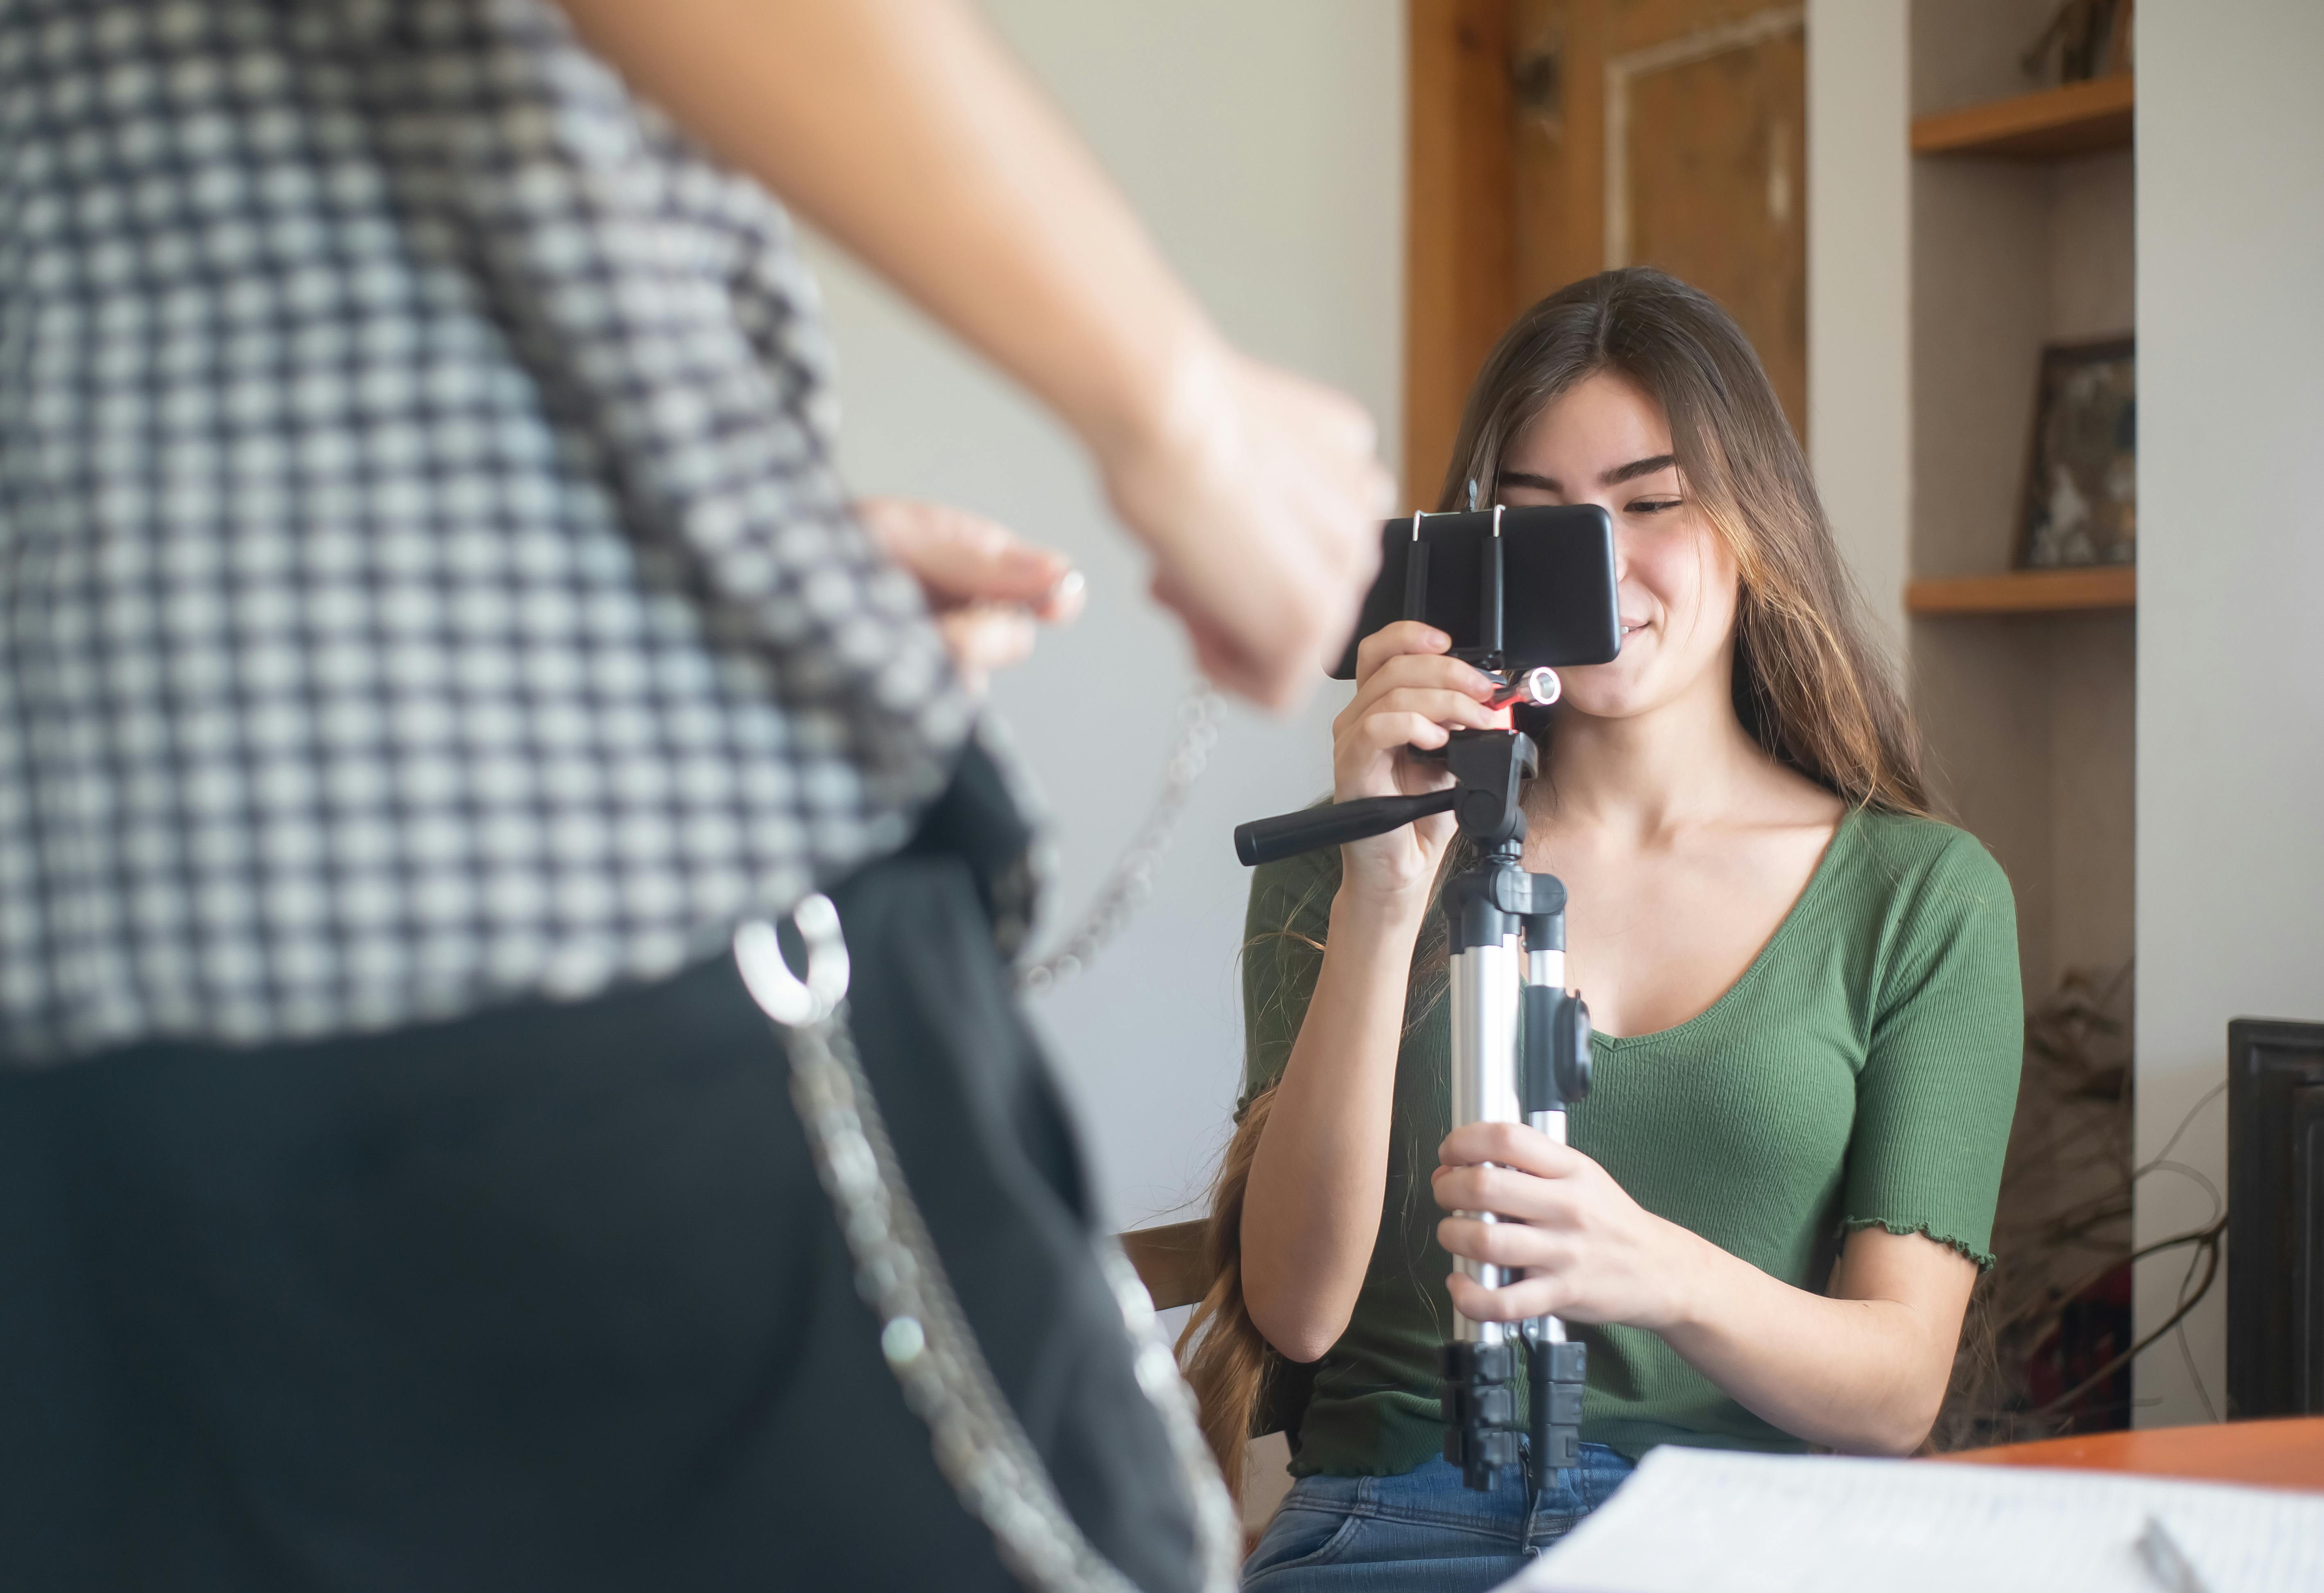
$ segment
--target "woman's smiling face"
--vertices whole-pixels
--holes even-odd
[[[1614,531],[1619,614],[1625,632],[1620,655],[1607,664],[1561,669],[1564,704],[1573,711],[1599,718],[1628,718],[1652,711],[1701,686],[1714,671],[1717,690],[1727,691],[1738,580],[1734,557],[1689,494],[1674,457],[1669,423],[1657,404],[1626,378],[1604,371],[1588,377],[1554,403],[1519,433],[1504,455],[1495,496],[1508,506],[1597,503],[1609,512]]]

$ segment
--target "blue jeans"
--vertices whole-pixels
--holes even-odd
[[[1386,1477],[1308,1477],[1296,1481],[1243,1567],[1243,1588],[1250,1593],[1304,1593],[1311,1590],[1384,1593],[1492,1588],[1517,1573],[1610,1496],[1633,1469],[1630,1462],[1604,1445],[1584,1443],[1579,1468],[1559,1473],[1553,1486],[1536,1497],[1526,1487],[1521,1468],[1504,1468],[1490,1492],[1470,1492],[1455,1468],[1437,1458],[1403,1475]]]

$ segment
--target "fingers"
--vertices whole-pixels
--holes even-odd
[[[1468,1275],[1455,1272],[1448,1277],[1448,1291],[1456,1311],[1471,1321],[1520,1321],[1544,1315],[1556,1315],[1575,1319],[1570,1293],[1556,1277],[1527,1277],[1499,1289],[1487,1289]]]
[[[1384,715],[1416,715],[1449,727],[1490,728],[1506,710],[1491,709],[1463,687],[1406,686],[1387,690],[1373,699],[1363,717],[1366,720]]]
[[[1356,677],[1360,687],[1390,658],[1406,653],[1421,654],[1443,653],[1451,647],[1451,638],[1445,633],[1417,621],[1400,619],[1363,638],[1358,645]]]
[[[1333,756],[1335,786],[1353,783],[1375,783],[1388,775],[1392,762],[1407,748],[1434,749],[1446,746],[1453,727],[1480,727],[1477,720],[1493,717],[1469,699],[1444,693],[1417,692],[1380,704],[1337,729]],[[1423,790],[1437,787],[1451,777],[1446,770],[1432,769],[1422,782]],[[1341,798],[1359,792],[1340,791]]]
[[[1475,1122],[1455,1128],[1440,1145],[1440,1177],[1445,1170],[1489,1162],[1544,1179],[1572,1178],[1597,1165],[1587,1156],[1526,1125],[1503,1122]]]
[[[855,511],[869,534],[889,557],[914,575],[935,609],[943,610],[976,603],[1025,605],[1044,618],[1064,603],[1078,608],[1077,576],[1064,555],[1027,543],[996,523],[956,507],[901,499],[874,498],[859,501]]]
[[[1346,708],[1334,719],[1335,733],[1346,730],[1381,705],[1393,693],[1412,689],[1456,694],[1480,708],[1493,691],[1492,684],[1482,673],[1464,662],[1441,655],[1397,654],[1388,657],[1360,682]],[[1461,723],[1471,722],[1467,709],[1463,709]],[[1501,710],[1485,710],[1489,715]]]
[[[1449,739],[1449,729],[1424,713],[1389,711],[1369,716],[1342,739],[1345,751],[1360,755],[1392,754],[1408,746],[1430,749],[1443,746]]]
[[[1078,570],[1070,570],[1046,593],[1029,607],[1033,617],[1047,625],[1060,625],[1069,624],[1080,616],[1086,603],[1087,588],[1086,580]]]
[[[1084,582],[1062,554],[1027,544],[993,521],[946,505],[889,497],[859,501],[854,509],[866,532],[883,552],[918,580],[956,669],[969,689],[982,692],[990,673],[1019,662],[1033,650],[1037,622],[1064,624],[1079,613],[1084,600]]]
[[[1433,1195],[1441,1209],[1449,1212],[1488,1212],[1520,1222],[1553,1226],[1571,1223],[1574,1219],[1576,1199],[1571,1180],[1554,1180],[1501,1167],[1476,1166],[1437,1169],[1432,1178]]]
[[[989,604],[978,604],[939,614],[936,622],[962,681],[973,690],[982,692],[991,674],[1019,662],[1034,650],[1037,623],[1023,608]]]
[[[1359,712],[1387,693],[1407,688],[1428,688],[1456,692],[1482,704],[1497,689],[1489,679],[1469,663],[1446,656],[1409,653],[1390,655],[1360,684],[1350,708]]]
[[[1443,1218],[1438,1225],[1438,1241],[1449,1254],[1474,1262],[1511,1269],[1554,1267],[1571,1259],[1571,1236],[1518,1222],[1488,1223],[1469,1216]]]
[[[1466,665],[1438,656],[1404,655],[1381,669],[1334,721],[1333,760],[1334,792],[1336,799],[1442,788],[1451,777],[1443,768],[1414,764],[1406,755],[1409,748],[1431,750],[1446,746],[1451,727],[1493,729],[1506,718],[1506,711],[1486,708],[1471,681],[1482,679]],[[1409,675],[1452,683],[1399,686],[1393,682]]]

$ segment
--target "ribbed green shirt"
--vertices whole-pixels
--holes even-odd
[[[1867,1226],[1931,1236],[1984,1264],[2022,1059],[2023,1023],[2013,899],[2003,871],[1970,836],[1934,821],[1860,810],[1843,818],[1808,884],[1758,956],[1729,990],[1693,1020],[1653,1034],[1593,1037],[1594,1083],[1569,1116],[1570,1142],[1601,1163],[1638,1203],[1794,1286],[1822,1292],[1843,1235]],[[1440,1453],[1439,1349],[1452,1322],[1429,1175],[1446,1132],[1449,1028],[1442,977],[1418,973],[1443,940],[1434,914],[1420,942],[1397,1068],[1384,1208],[1374,1251],[1349,1329],[1313,1370],[1313,1391],[1297,1422],[1295,1472],[1391,1476]],[[1806,1447],[1725,1396],[1651,1331],[1618,1326],[1578,1330],[1591,1347],[1582,1436],[1635,1459],[1659,1442],[1775,1451]],[[1252,884],[1244,966],[1247,1052],[1242,1106],[1281,1076],[1314,989],[1341,867],[1336,850],[1261,867]]]

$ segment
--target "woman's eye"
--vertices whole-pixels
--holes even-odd
[[[1637,500],[1625,506],[1628,513],[1651,514],[1677,509],[1682,506],[1683,500],[1676,497]]]

